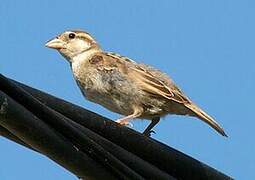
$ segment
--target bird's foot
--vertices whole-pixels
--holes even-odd
[[[133,126],[133,124],[128,121],[124,119],[119,119],[114,122],[116,122],[120,124],[121,125],[126,126],[132,128]]]
[[[143,134],[148,137],[150,137],[152,133],[153,134],[157,134],[156,133],[154,130],[150,130],[148,131],[144,131]]]

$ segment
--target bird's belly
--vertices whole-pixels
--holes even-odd
[[[112,89],[108,91],[105,91],[106,88],[100,89],[97,88],[100,86],[92,86],[89,88],[80,88],[82,92],[86,99],[93,102],[101,105],[109,110],[126,116],[132,114],[134,111],[133,107],[140,107],[144,110],[140,117],[140,118],[145,119],[151,119],[154,117],[163,116],[167,114],[164,110],[164,107],[163,107],[165,103],[158,103],[161,102],[157,99],[152,100],[154,99],[147,100],[147,98],[143,98],[142,99],[143,95],[139,96],[139,93],[135,91],[137,90],[131,88],[130,86],[130,92],[126,90],[124,92],[120,87],[118,90]]]
[[[120,96],[118,98],[114,97],[114,95],[109,93],[105,93],[99,92],[98,91],[94,89],[89,89],[91,90],[85,90],[83,93],[87,100],[94,102],[103,106],[111,111],[124,115],[128,115],[133,113],[133,110],[130,102],[132,102],[131,98],[127,101],[121,100],[124,99],[124,98]]]
[[[82,80],[81,78],[76,78],[77,83],[86,99],[95,103],[99,104],[112,111],[123,115],[129,115],[133,113],[133,109],[132,106],[137,102],[134,102],[134,93],[132,90],[132,85],[128,84],[127,83],[126,81],[120,78],[118,79],[114,78],[116,79],[107,78],[98,73],[94,73],[81,77],[85,77]]]

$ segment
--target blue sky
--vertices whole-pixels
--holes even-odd
[[[125,55],[139,62],[143,62],[154,66],[169,74],[184,92],[195,102],[218,121],[224,128],[229,136],[229,138],[222,137],[205,124],[194,118],[175,116],[167,116],[155,129],[157,134],[152,137],[163,142],[237,179],[254,179],[255,161],[254,153],[255,147],[253,139],[255,134],[254,107],[254,95],[255,85],[254,81],[255,69],[254,37],[255,27],[255,1],[249,0],[238,1],[234,0],[197,0],[191,1],[177,0],[125,1],[111,0],[107,1],[91,0],[69,1],[58,0],[54,1],[50,0],[38,1],[29,0],[23,1],[6,0],[0,3],[0,45],[1,49],[0,72],[7,76],[77,104],[113,119],[118,119],[120,115],[112,113],[99,106],[84,100],[72,77],[68,63],[56,52],[44,47],[45,42],[59,33],[67,29],[83,29],[93,34],[104,49]],[[30,179],[45,180],[73,180],[77,178],[52,161],[45,157],[0,137],[0,180]],[[147,125],[147,121],[134,121],[134,128],[140,131]]]

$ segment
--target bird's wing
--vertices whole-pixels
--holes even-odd
[[[161,97],[180,103],[187,103],[191,102],[188,99],[181,91],[172,81],[169,77],[162,72],[149,66],[143,64],[139,64],[132,60],[126,57],[122,56],[118,54],[110,53],[105,53],[105,54],[108,58],[108,62],[112,61],[111,62],[110,64],[114,63],[114,64],[119,66],[118,68],[123,71],[122,72],[126,73],[130,80],[137,84],[141,90],[142,90],[152,95],[152,96]],[[112,58],[110,61],[109,57]]]
[[[187,103],[189,102],[188,98],[184,95],[170,79],[169,77],[168,77],[163,73],[158,70],[154,69],[150,67],[139,64],[135,66],[131,67],[132,73],[131,71],[130,75],[136,83],[137,82],[142,90],[153,95],[160,96],[170,100],[172,100],[179,103]]]

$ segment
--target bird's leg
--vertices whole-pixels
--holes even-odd
[[[125,126],[129,126],[132,127],[133,126],[129,121],[135,118],[136,117],[132,114],[133,115],[129,115],[122,118],[116,120],[115,122],[119,123],[120,124]]]
[[[146,136],[150,137],[151,133],[156,133],[151,129],[160,121],[160,117],[154,117],[156,118],[152,118],[151,122],[145,130],[144,130],[143,134]]]
[[[135,110],[133,114],[126,116],[115,121],[118,123],[122,125],[128,126],[132,127],[133,126],[129,121],[138,117],[141,115],[141,111]]]

